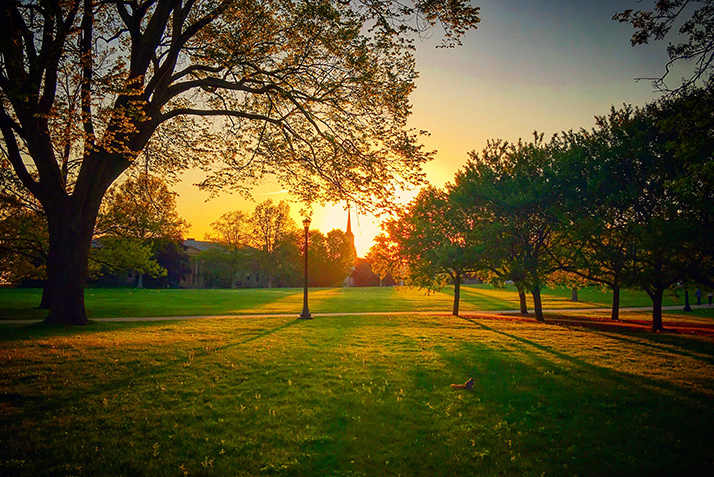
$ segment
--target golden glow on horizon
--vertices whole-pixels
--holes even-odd
[[[207,201],[209,194],[201,191],[193,184],[200,180],[202,174],[198,171],[190,171],[183,175],[183,181],[172,188],[179,194],[177,198],[177,208],[180,215],[191,224],[187,237],[202,241],[211,230],[211,224],[226,212],[241,210],[251,213],[257,204],[268,199],[278,202],[284,200],[291,201],[286,190],[275,190],[275,184],[266,184],[254,190],[254,202],[246,200],[235,194],[224,194]],[[346,230],[347,220],[347,212],[344,205],[337,205],[313,208],[311,230],[318,230],[325,234],[333,229]],[[377,220],[372,217],[358,216],[353,209],[351,215],[352,230],[355,236],[355,244],[358,256],[364,257],[373,243],[373,239],[380,231]],[[290,202],[291,215],[299,227],[304,217],[300,212],[302,206],[298,203]]]

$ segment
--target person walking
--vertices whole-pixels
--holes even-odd
[[[701,305],[701,299],[702,293],[700,289],[696,289],[695,295],[697,299],[697,305]]]
[[[709,306],[712,306],[712,301],[714,297],[714,293],[710,291],[708,294],[708,300]]]

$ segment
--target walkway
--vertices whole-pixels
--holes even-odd
[[[220,319],[233,318],[298,318],[298,313],[291,314],[245,314],[223,315],[177,316],[149,317],[91,318],[91,321],[102,322],[138,322],[142,321],[151,322],[182,320]],[[387,312],[315,313],[311,314],[314,318],[336,316],[385,316],[408,315],[425,315],[452,316],[448,311],[440,310],[435,311]],[[519,310],[510,309],[508,310],[484,311],[465,311],[461,314],[465,317],[483,316],[511,315],[531,321],[533,316],[532,309],[528,316],[521,315]],[[543,314],[550,315],[597,312],[610,312],[611,308],[568,308],[566,309],[544,309]],[[0,320],[0,324],[32,324],[39,323],[43,320]],[[579,324],[584,320],[570,317],[566,318],[550,318],[546,317],[546,323],[571,321]],[[623,311],[651,311],[652,307],[628,307],[619,309]],[[680,310],[682,305],[662,306],[663,311],[670,310]],[[709,305],[692,305],[692,309],[709,308]],[[612,323],[608,319],[605,323]]]

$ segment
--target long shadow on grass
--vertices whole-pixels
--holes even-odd
[[[99,396],[108,392],[123,390],[143,380],[154,380],[185,365],[185,361],[180,358],[173,358],[161,364],[156,365],[144,365],[138,368],[131,367],[126,369],[126,375],[118,379],[103,381],[87,388],[80,388],[73,392],[65,392],[60,398],[49,396],[41,400],[37,400],[31,396],[25,396],[22,402],[35,404],[35,409],[42,412],[50,411],[61,408],[69,402],[79,402],[90,398],[95,395]],[[215,352],[246,344],[296,325],[302,322],[302,320],[292,320],[277,327],[264,330],[244,340],[218,347],[211,347],[210,351],[200,346],[191,355],[191,361],[196,362],[203,358],[215,356]],[[65,327],[54,327],[40,323],[25,327],[21,330],[15,330],[14,340],[48,337],[76,336],[77,328]],[[122,324],[122,329],[131,328],[142,328],[154,326],[164,326],[167,322],[128,322]],[[99,332],[83,326],[79,331],[88,332]],[[32,336],[28,336],[28,329],[32,331]]]
[[[315,424],[327,435],[304,443],[304,453],[330,458],[309,460],[305,464],[316,475],[327,475],[360,449],[350,440],[351,436],[366,435],[374,451],[382,452],[384,458],[398,460],[399,451],[391,447],[392,442],[411,449],[405,456],[419,455],[421,459],[407,470],[414,475],[495,475],[499,472],[512,475],[525,474],[529,464],[519,466],[510,462],[511,439],[514,449],[551,472],[563,465],[562,475],[685,475],[707,475],[712,452],[706,444],[712,420],[705,401],[686,399],[693,397],[684,390],[645,378],[597,366],[521,337],[466,319],[471,324],[521,344],[517,356],[472,339],[455,350],[452,337],[445,339],[451,345],[435,344],[429,331],[421,328],[410,336],[398,333],[390,334],[379,346],[399,355],[395,360],[408,364],[404,386],[407,391],[405,408],[360,400],[353,391],[343,391],[320,405],[321,423]],[[488,458],[456,465],[453,453],[469,454],[469,439],[491,452]],[[452,376],[475,376],[477,383],[472,392],[454,392],[447,386]],[[387,376],[376,359],[362,369],[361,382],[379,382]],[[419,357],[421,351],[435,352],[446,365],[441,365]],[[350,417],[354,414],[366,414],[371,418],[362,425]],[[567,368],[549,359],[545,352],[571,365]],[[346,333],[329,341],[333,348]],[[463,422],[452,416],[457,412],[465,414]],[[503,471],[502,465],[512,465],[511,471]],[[359,341],[348,339],[348,345],[358,345]],[[455,400],[455,396],[464,397],[463,404]],[[390,431],[380,430],[387,423]],[[451,418],[446,412],[453,406]]]
[[[711,475],[712,453],[709,445],[701,442],[712,438],[711,396],[682,388],[677,385],[598,366],[522,337],[490,327],[476,320],[464,319],[483,330],[506,338],[521,345],[515,350],[494,348],[477,340],[462,343],[462,351],[445,353],[441,356],[466,377],[472,374],[477,380],[472,394],[489,407],[493,415],[502,416],[516,432],[520,451],[547,461],[563,462],[574,475]],[[548,359],[548,355],[558,359],[554,362]]]
[[[684,398],[690,397],[689,393],[678,386],[649,378],[629,374],[598,366],[567,354],[553,349],[549,347],[515,335],[492,328],[484,324],[470,318],[462,317],[462,319],[471,323],[485,330],[508,338],[512,340],[529,346],[552,355],[560,359],[598,376],[619,384],[623,383],[627,381],[634,384],[643,385],[657,389],[664,393],[672,393]],[[520,351],[525,353],[553,366],[558,367],[541,357],[537,357],[536,353],[523,348]]]
[[[677,336],[661,335],[650,333],[643,333],[637,334],[637,336],[648,341],[641,341],[633,338],[634,333],[607,331],[609,332],[601,332],[607,337],[627,344],[644,348],[649,348],[699,360],[714,365],[714,346],[712,342],[695,340]],[[687,348],[694,348],[695,352],[685,351],[685,344]]]
[[[215,350],[224,350],[238,346],[240,346],[271,335],[286,329],[304,322],[303,320],[297,319],[295,320],[289,321],[282,325],[275,328],[269,329],[259,333],[244,340],[238,342],[227,344],[223,346],[215,348]]]
[[[475,308],[473,310],[492,310],[513,309],[519,306],[517,301],[510,300],[506,298],[500,298],[496,296],[490,295],[482,290],[477,288],[462,288],[462,292],[461,297],[462,303],[467,304]]]

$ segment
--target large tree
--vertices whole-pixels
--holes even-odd
[[[554,187],[560,200],[557,205],[558,239],[554,256],[566,274],[578,276],[583,280],[609,287],[613,292],[611,315],[612,320],[619,320],[620,291],[624,288],[631,287],[637,267],[637,251],[640,243],[636,233],[637,224],[633,221],[632,205],[641,192],[632,187],[632,165],[621,156],[629,154],[629,149],[620,139],[627,136],[624,130],[616,131],[611,127],[622,124],[621,119],[632,111],[628,108],[620,112],[613,108],[609,116],[598,118],[598,126],[590,131],[565,132],[554,139],[550,145],[556,156],[555,166],[556,170]]]
[[[565,246],[560,251],[567,250],[565,266],[586,277],[608,285],[614,289],[613,317],[616,317],[617,295],[621,287],[635,287],[644,290],[653,301],[653,330],[662,330],[662,300],[666,291],[680,283],[707,283],[714,274],[712,229],[714,222],[714,94],[707,90],[690,90],[678,95],[669,96],[642,108],[625,107],[599,118],[595,129],[568,135],[562,143],[558,161],[561,204],[562,208],[560,234]]]
[[[50,307],[47,324],[85,324],[84,291],[91,240],[98,211],[105,192],[120,175],[138,161],[158,170],[176,171],[199,164],[210,173],[203,186],[214,191],[230,186],[245,190],[267,173],[307,203],[348,197],[356,204],[383,204],[398,185],[418,181],[422,176],[420,165],[428,158],[406,126],[415,71],[411,45],[415,36],[438,23],[444,28],[446,45],[456,43],[461,35],[479,22],[478,11],[465,0],[430,0],[411,3],[369,0],[7,0],[0,6],[0,127],[2,146],[18,178],[43,206],[49,229],[48,276]]]
[[[653,302],[653,329],[662,330],[662,301],[665,291],[678,283],[697,278],[711,281],[708,277],[714,276],[712,228],[714,224],[714,141],[714,92],[698,90],[679,97],[670,97],[649,105],[617,120],[616,124],[609,124],[629,150],[619,159],[630,165],[633,191],[632,211],[637,225],[636,232],[639,243],[635,284],[647,292]]]

